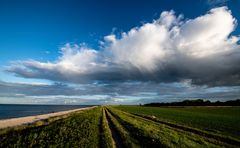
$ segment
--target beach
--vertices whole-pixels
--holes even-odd
[[[94,106],[90,107],[82,108],[70,110],[57,112],[53,113],[44,114],[40,115],[29,116],[16,118],[8,119],[6,119],[0,120],[0,129],[6,128],[9,127],[13,127],[25,124],[33,123],[37,121],[42,120],[53,117],[61,116],[71,113],[79,111],[84,110],[90,109],[95,107],[97,106]]]

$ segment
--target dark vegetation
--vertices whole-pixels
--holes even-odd
[[[163,103],[152,103],[144,104],[144,106],[160,107],[161,106],[240,106],[240,99],[235,100],[231,100],[224,102],[217,101],[215,102],[211,102],[208,100],[196,99],[198,100],[185,100],[181,102],[177,102]]]

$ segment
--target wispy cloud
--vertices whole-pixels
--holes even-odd
[[[210,6],[214,7],[218,6],[222,6],[226,5],[226,3],[230,0],[207,0],[207,2]]]

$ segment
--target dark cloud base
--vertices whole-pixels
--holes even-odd
[[[172,84],[162,83],[142,82],[132,81],[121,83],[100,83],[81,85],[69,86],[61,83],[57,83],[50,85],[37,85],[27,84],[9,83],[1,81],[0,84],[0,98],[12,99],[16,102],[23,102],[27,99],[39,104],[106,104],[134,104],[154,102],[166,102],[179,101],[187,99],[208,99],[212,101],[220,100],[224,101],[225,100],[239,99],[240,93],[240,86],[228,87],[216,87],[208,88],[210,87],[191,86],[188,82],[184,83],[174,83]]]

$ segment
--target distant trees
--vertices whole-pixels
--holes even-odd
[[[212,102],[208,100],[199,99],[195,100],[185,100],[181,102],[177,102],[163,103],[152,103],[144,104],[144,106],[151,106],[155,107],[162,106],[240,106],[240,99],[235,100],[231,100],[224,102],[219,101],[213,102]]]

